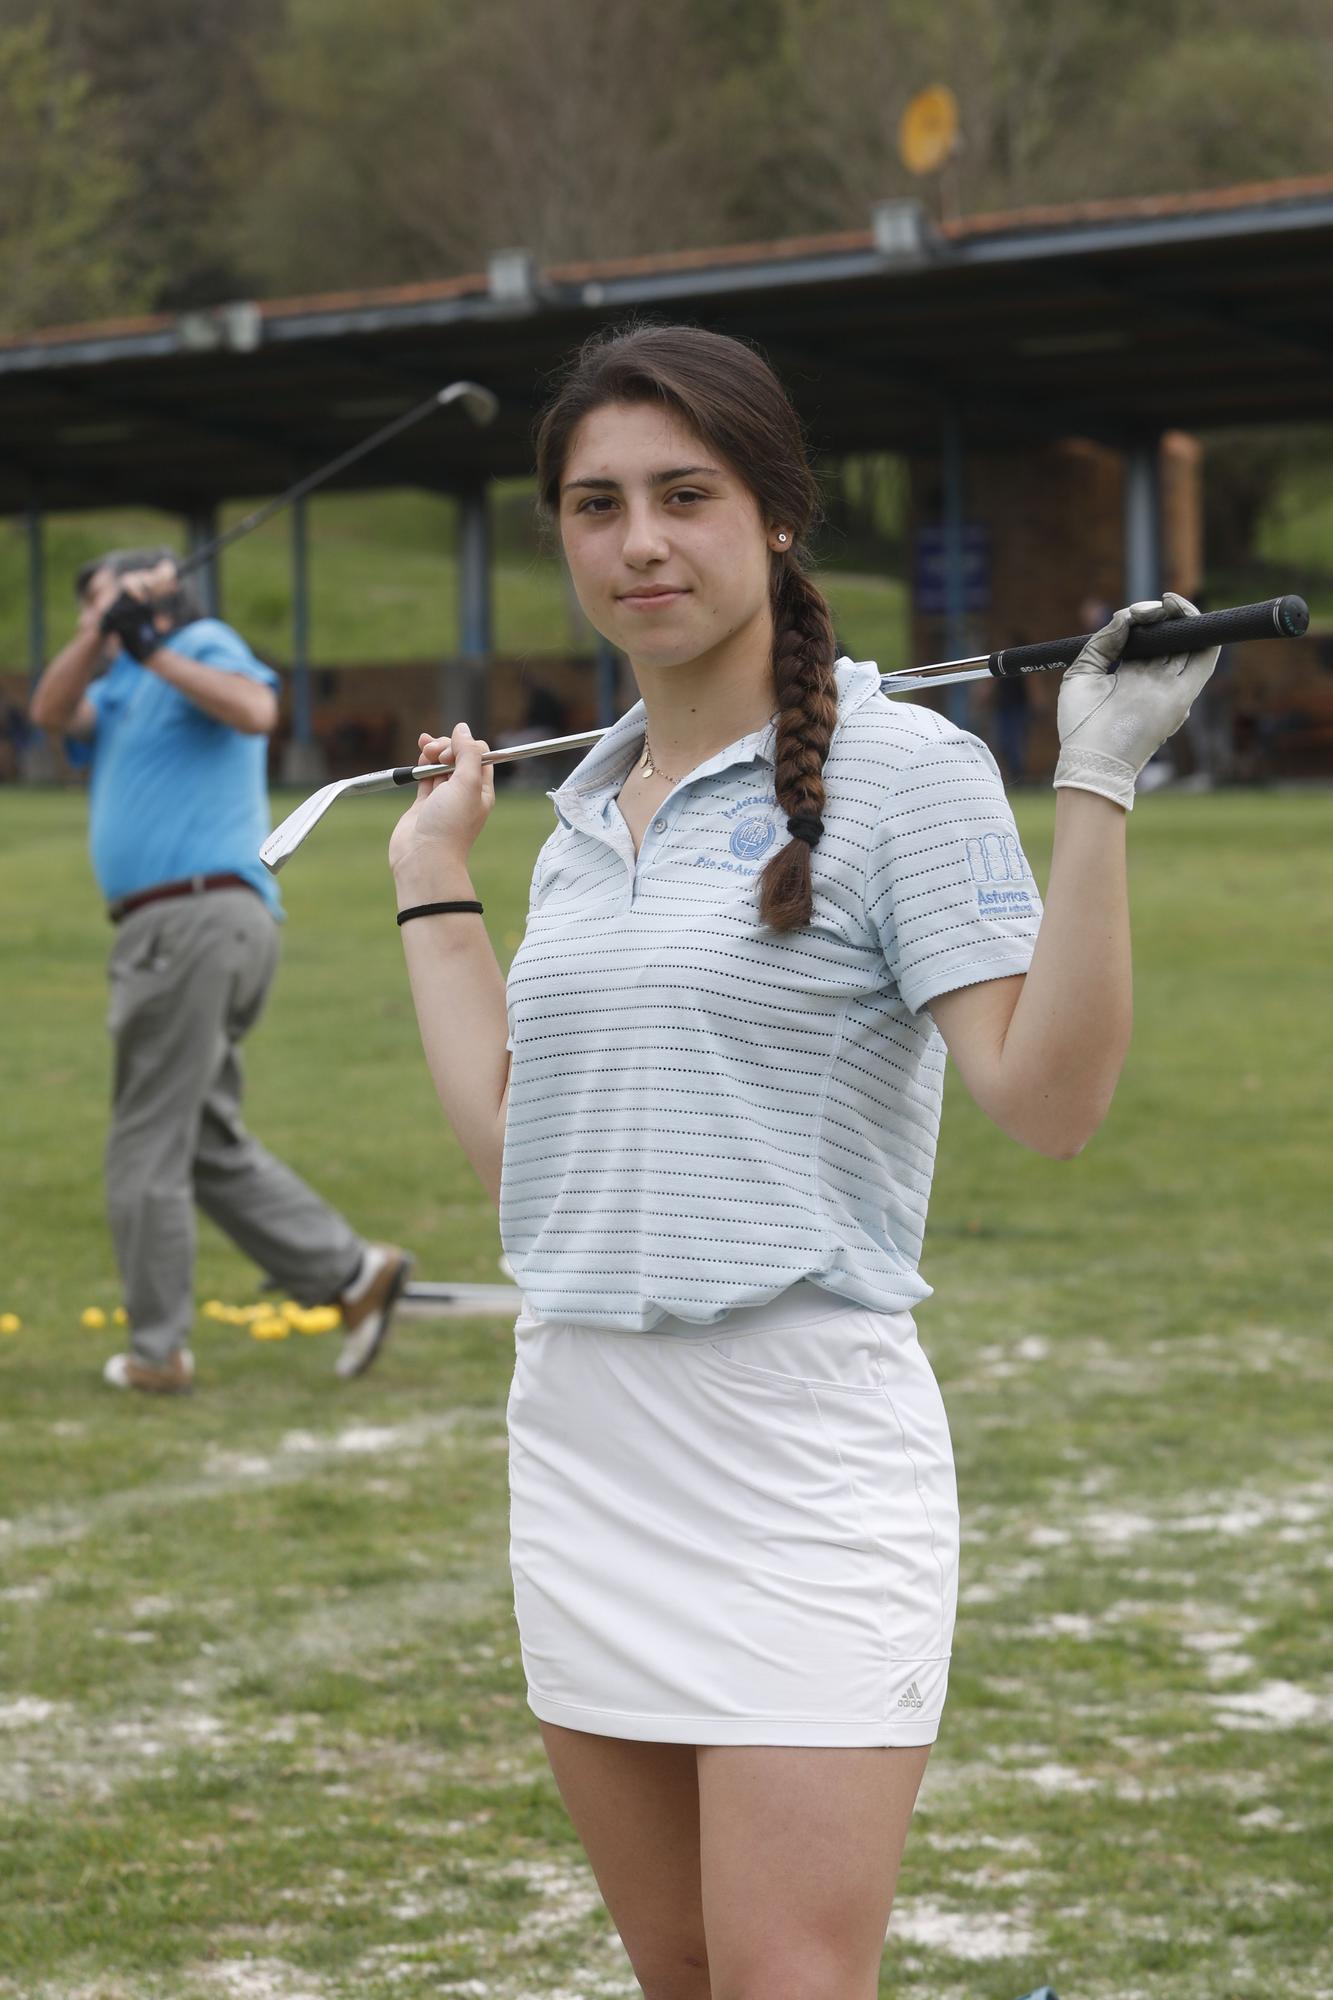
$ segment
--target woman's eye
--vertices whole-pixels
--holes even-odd
[[[603,512],[612,504],[609,496],[603,495],[593,495],[580,502],[576,509],[577,513]]]
[[[671,498],[675,500],[695,501],[707,497],[701,492],[694,489],[681,489],[672,493]]]

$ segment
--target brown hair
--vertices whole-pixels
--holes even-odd
[[[772,369],[757,351],[738,340],[696,327],[639,323],[594,334],[583,344],[539,421],[536,442],[539,503],[550,520],[558,517],[560,481],[573,433],[588,413],[609,403],[661,402],[731,465],[753,493],[765,523],[787,527],[792,544],[772,556],[770,567],[774,692],[778,718],[775,752],[775,787],[778,802],[806,837],[790,839],[767,864],[761,876],[760,917],[768,926],[783,932],[809,923],[812,909],[811,854],[825,801],[823,766],[838,716],[833,625],[825,599],[808,577],[809,537],[818,517],[818,492],[795,411]]]

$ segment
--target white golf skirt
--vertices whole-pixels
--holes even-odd
[[[863,1310],[804,1280],[767,1305],[736,1310],[707,1330],[676,1319],[645,1335],[519,1316],[509,1403],[510,1551],[517,1618],[530,1707],[541,1720],[607,1736],[671,1742],[845,1746],[918,1745],[935,1741],[944,1701],[957,1598],[959,1523],[951,1441],[942,1399],[910,1314]]]

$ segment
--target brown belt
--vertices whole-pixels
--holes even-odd
[[[108,905],[108,914],[111,921],[117,923],[137,909],[153,902],[227,888],[245,888],[258,893],[247,879],[232,871],[199,875],[163,883],[120,899]]]

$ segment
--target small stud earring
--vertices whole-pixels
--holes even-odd
[[[779,544],[785,544],[788,539],[787,532],[783,531],[778,533],[777,540]]]

